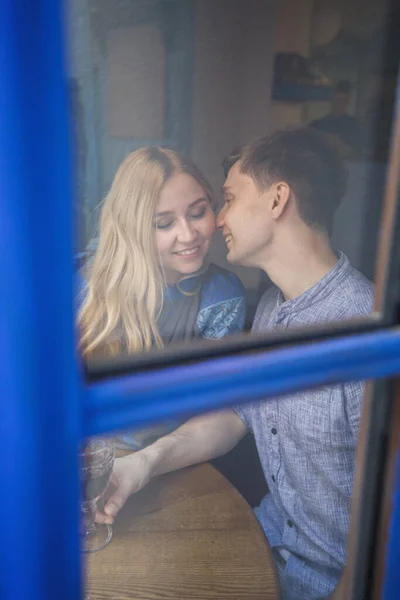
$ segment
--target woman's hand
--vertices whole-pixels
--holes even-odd
[[[149,481],[151,477],[150,469],[150,465],[143,452],[140,451],[124,457],[116,459],[111,477],[111,485],[114,489],[107,501],[103,511],[98,510],[96,516],[96,522],[101,523],[112,524],[115,517],[124,505],[130,495],[142,489]]]

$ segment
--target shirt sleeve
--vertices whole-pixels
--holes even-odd
[[[233,408],[234,411],[246,426],[250,432],[253,432],[249,411],[249,405],[247,405],[241,404],[243,405],[238,405],[234,407]]]
[[[343,388],[346,400],[346,407],[349,424],[355,441],[358,440],[361,416],[366,387],[365,382],[352,382],[343,384]]]

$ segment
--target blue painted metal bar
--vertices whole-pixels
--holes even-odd
[[[156,374],[150,372],[113,379],[90,385],[85,399],[84,430],[87,435],[154,422],[173,416],[191,414],[237,403],[274,396],[312,387],[345,381],[371,379],[391,376],[400,373],[400,329],[396,329],[375,333],[349,337],[251,355],[216,359],[193,365],[168,368]]]
[[[77,600],[80,595],[80,568],[78,526],[78,505],[79,491],[77,461],[80,415],[78,399],[78,375],[74,352],[72,270],[72,223],[70,154],[66,81],[63,60],[63,13],[61,3],[56,0],[4,0],[0,5],[0,279],[0,385],[2,404],[0,427],[0,515],[0,597],[5,600]]]

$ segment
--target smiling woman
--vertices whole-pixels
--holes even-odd
[[[84,269],[86,282],[82,289],[83,300],[78,319],[82,351],[85,356],[109,356],[161,347],[166,343],[197,338],[221,338],[228,334],[240,332],[244,325],[244,292],[240,281],[232,273],[208,263],[207,255],[215,229],[214,198],[210,185],[194,164],[173,150],[162,147],[149,147],[132,152],[120,166],[102,208],[100,221],[99,242],[93,261]]]
[[[83,268],[86,283],[82,284],[80,312],[78,318],[81,348],[85,357],[108,356],[133,353],[176,342],[198,338],[217,339],[242,331],[244,325],[245,307],[243,286],[234,274],[208,262],[208,252],[215,229],[215,201],[210,185],[194,164],[173,150],[163,147],[149,147],[132,152],[119,167],[110,190],[102,206],[98,246],[93,260]],[[123,436],[123,444],[137,449],[177,425],[174,421],[153,429]]]

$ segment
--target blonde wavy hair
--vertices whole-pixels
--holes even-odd
[[[109,192],[102,204],[100,217],[98,246],[93,260],[85,273],[87,283],[84,292],[84,299],[78,317],[78,327],[80,335],[80,349],[84,357],[110,356],[147,350],[155,346],[161,348],[163,344],[156,324],[162,305],[165,280],[160,263],[155,237],[154,218],[163,186],[170,177],[177,173],[188,173],[203,187],[213,207],[215,202],[212,190],[207,180],[192,162],[171,149],[157,146],[137,150],[130,154],[119,167]]]

